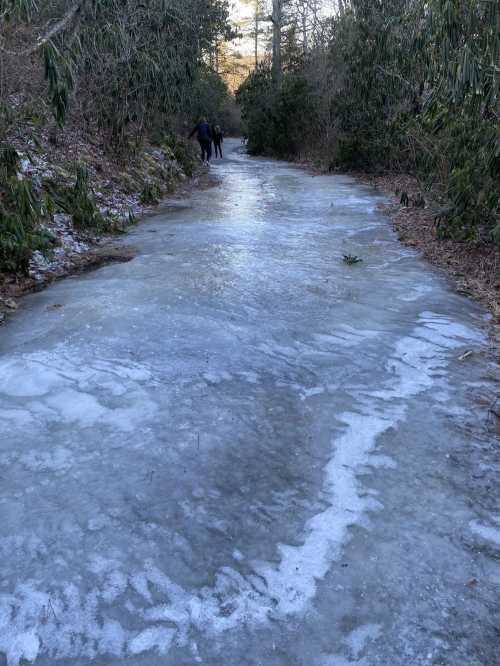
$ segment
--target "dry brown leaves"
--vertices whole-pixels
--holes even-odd
[[[358,176],[361,180],[374,186],[390,197],[390,203],[381,205],[381,209],[390,217],[401,241],[407,245],[418,249],[428,261],[444,270],[453,280],[458,291],[482,302],[492,314],[495,322],[500,324],[500,251],[492,245],[476,245],[469,243],[438,239],[436,234],[435,215],[430,207],[421,208],[405,207],[400,204],[400,197],[394,193],[407,192],[410,200],[414,199],[421,191],[417,179],[407,176]]]

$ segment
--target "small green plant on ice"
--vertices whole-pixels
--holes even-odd
[[[42,227],[40,223],[50,215],[44,208],[43,203],[38,195],[33,189],[31,182],[18,176],[19,156],[16,150],[8,144],[0,144],[0,271],[14,274],[18,273],[27,276],[29,272],[29,262],[34,250],[48,252],[56,243],[55,237]]]
[[[357,256],[355,255],[348,254],[343,256],[343,262],[348,265],[354,265],[362,262],[363,260]]]

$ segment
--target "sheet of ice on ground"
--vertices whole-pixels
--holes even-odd
[[[376,211],[377,196],[345,177],[313,177],[286,165],[248,158],[235,151],[216,168],[222,180],[219,188],[193,196],[189,206],[171,208],[139,227],[130,240],[141,252],[135,261],[76,278],[29,298],[25,310],[1,333],[0,382],[0,559],[0,664],[145,664],[261,664],[265,665],[495,663],[498,608],[498,507],[489,489],[500,469],[487,422],[488,397],[494,393],[494,371],[484,353],[458,361],[465,349],[485,350],[484,315],[478,307],[451,292],[444,280],[398,244],[384,219]],[[363,264],[350,268],[341,261],[346,252],[363,257]],[[55,311],[46,307],[56,301],[64,306]]]

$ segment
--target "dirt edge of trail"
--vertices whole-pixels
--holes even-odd
[[[492,315],[492,337],[496,339],[497,347],[500,348],[500,250],[492,244],[476,244],[469,242],[460,242],[449,239],[439,239],[436,232],[435,211],[427,201],[423,207],[416,205],[422,195],[422,187],[417,178],[409,175],[397,174],[372,175],[368,173],[354,172],[328,171],[322,163],[306,159],[300,159],[293,161],[297,166],[306,169],[315,176],[329,174],[345,175],[374,188],[386,196],[388,201],[377,206],[389,218],[402,243],[419,251],[426,260],[446,273],[457,292],[481,302]],[[407,196],[407,206],[401,203],[402,192]]]
[[[416,178],[402,175],[389,175],[379,176],[363,174],[352,174],[356,179],[374,187],[388,197],[389,202],[379,204],[379,208],[391,219],[394,228],[403,244],[417,249],[432,264],[443,270],[451,279],[457,292],[480,301],[491,314],[495,328],[500,327],[500,251],[491,244],[477,245],[470,243],[438,238],[436,232],[435,213],[429,204],[419,207],[415,205],[421,195],[421,188]],[[401,204],[401,195],[404,192],[408,198],[408,205]]]

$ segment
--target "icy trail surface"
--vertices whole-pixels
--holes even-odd
[[[118,665],[413,666],[432,664],[479,666],[499,664],[500,526],[498,442],[488,415],[496,378],[486,356],[485,313],[476,305],[451,291],[445,279],[397,242],[387,220],[376,210],[377,194],[345,177],[314,177],[290,165],[246,157],[229,141],[230,156],[213,167],[221,185],[170,205],[143,224],[127,240],[140,250],[135,261],[67,280],[28,299],[22,312],[0,333],[0,664],[50,666]],[[341,261],[344,254],[359,255],[364,262],[350,267]]]

